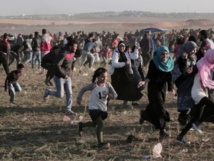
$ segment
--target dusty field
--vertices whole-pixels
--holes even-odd
[[[73,93],[74,102],[73,110],[78,112],[78,116],[72,118],[72,122],[63,122],[63,111],[65,98],[59,99],[52,97],[46,104],[43,100],[44,89],[48,87],[44,83],[45,75],[40,74],[35,70],[29,69],[30,65],[26,66],[25,73],[19,81],[23,91],[16,95],[16,99],[17,105],[13,105],[9,104],[9,96],[4,92],[3,87],[5,74],[0,66],[0,88],[0,153],[0,160],[18,160],[22,161],[35,160],[48,160],[52,161],[63,160],[73,160],[77,161],[90,160],[94,160],[98,161],[103,160],[114,161],[145,160],[144,157],[152,154],[152,150],[154,145],[160,142],[163,145],[162,158],[155,160],[192,161],[190,160],[201,161],[209,161],[214,160],[214,152],[213,145],[214,141],[213,134],[214,127],[213,124],[204,124],[201,129],[205,131],[205,136],[210,138],[210,142],[203,142],[201,137],[194,131],[190,131],[185,138],[191,141],[191,146],[187,147],[176,143],[175,140],[180,128],[177,121],[177,113],[175,101],[172,96],[167,95],[167,99],[166,106],[171,115],[171,122],[167,125],[167,129],[172,136],[171,138],[163,140],[159,140],[159,133],[154,129],[152,125],[147,122],[140,126],[138,122],[139,118],[139,111],[144,108],[148,102],[145,90],[144,96],[139,102],[141,106],[122,106],[122,101],[112,101],[109,108],[109,117],[106,119],[104,131],[105,141],[110,142],[111,146],[110,150],[97,151],[97,143],[94,128],[84,128],[84,138],[79,138],[77,130],[77,122],[82,115],[84,121],[90,120],[88,113],[85,109],[89,98],[89,93],[85,93],[84,98],[83,106],[77,106],[75,99],[79,90],[84,84],[88,84],[91,80],[91,73],[86,71],[89,75],[88,78],[77,72],[74,73],[73,85],[75,86]],[[138,139],[130,143],[126,143],[126,137],[133,132]],[[151,158],[146,160],[153,160]],[[13,66],[11,70],[15,68]]]
[[[156,160],[191,161],[210,161],[214,160],[214,151],[213,147],[214,141],[213,132],[214,128],[214,124],[204,124],[201,129],[205,131],[205,136],[211,139],[207,142],[203,142],[201,137],[191,130],[185,138],[191,141],[191,146],[187,147],[176,143],[175,139],[180,130],[177,120],[178,112],[177,114],[175,99],[171,96],[167,94],[167,99],[166,106],[171,115],[171,122],[167,125],[167,129],[172,136],[171,138],[164,140],[159,140],[159,133],[154,129],[152,125],[146,122],[141,127],[138,122],[139,118],[139,111],[144,108],[148,102],[145,90],[144,96],[139,102],[141,106],[122,106],[122,101],[112,101],[109,108],[109,116],[105,122],[105,128],[104,130],[105,140],[111,143],[111,147],[109,150],[98,152],[96,147],[97,143],[94,130],[87,128],[84,131],[84,137],[80,138],[77,133],[77,122],[82,115],[84,121],[90,120],[86,108],[89,96],[89,92],[84,95],[84,106],[77,106],[75,100],[77,93],[81,87],[91,81],[91,73],[87,72],[90,76],[86,77],[76,71],[74,75],[73,83],[75,87],[73,91],[74,105],[73,110],[78,112],[78,116],[72,118],[72,122],[63,122],[63,111],[65,98],[59,99],[52,97],[46,104],[43,100],[43,95],[44,91],[47,87],[44,83],[45,75],[39,74],[38,71],[29,69],[30,65],[26,66],[25,73],[19,81],[23,91],[16,95],[17,105],[10,105],[8,94],[4,92],[4,84],[5,74],[1,65],[0,68],[0,156],[0,160],[18,160],[22,161],[35,160],[48,160],[52,161],[65,160],[73,160],[77,161],[90,160],[94,160],[98,161],[105,160],[112,161],[145,160],[144,157],[152,154],[152,150],[154,145],[160,142],[163,145],[162,158]],[[28,20],[0,20],[0,33],[8,32],[11,33],[21,33],[28,34],[46,28],[52,32],[66,31],[71,32],[82,30],[87,31],[115,31],[122,33],[125,31],[134,31],[146,27],[160,27],[172,29],[175,28],[211,28],[214,24],[212,20],[195,20],[188,21],[184,19],[175,21],[167,19],[162,20],[157,19],[151,20],[141,20],[137,19],[133,20],[121,19],[121,21],[116,20],[100,21],[75,21],[68,22]],[[130,133],[134,133],[139,140],[135,140],[131,143],[126,143],[126,138]],[[146,160],[153,160],[151,158]],[[14,66],[10,69],[13,70]]]
[[[122,17],[118,18],[94,19],[70,20],[64,21],[66,20],[58,21],[60,20],[55,21],[49,20],[35,20],[13,19],[0,19],[0,33],[2,34],[5,32],[15,34],[21,33],[26,34],[35,33],[33,32],[37,31],[41,32],[42,28],[46,28],[52,33],[56,33],[60,31],[64,32],[66,31],[70,33],[78,31],[83,31],[87,32],[94,31],[98,32],[107,31],[111,32],[115,31],[121,34],[125,32],[134,32],[143,28],[150,27],[157,27],[166,28],[170,30],[173,29],[191,28],[196,29],[201,28],[208,29],[214,27],[214,20],[210,19],[199,19],[191,20],[183,18],[176,19],[168,18],[158,18],[156,17],[152,18]]]

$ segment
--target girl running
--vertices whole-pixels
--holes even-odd
[[[79,135],[82,136],[83,128],[84,127],[96,127],[96,132],[98,143],[98,150],[107,149],[111,146],[110,145],[109,143],[104,143],[103,134],[103,120],[104,120],[108,117],[107,110],[107,100],[108,98],[112,99],[116,99],[117,98],[117,94],[112,86],[108,81],[107,83],[108,78],[108,74],[106,69],[104,68],[98,68],[94,73],[92,80],[92,83],[89,84],[83,87],[80,91],[77,97],[77,102],[80,106],[83,94],[87,91],[91,91],[91,96],[88,107],[89,107],[89,114],[92,120],[84,123],[83,122],[79,122]]]

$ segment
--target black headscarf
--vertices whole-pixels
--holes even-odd
[[[120,62],[126,62],[127,60],[125,53],[121,51],[120,50],[119,46],[123,44],[125,47],[125,45],[124,41],[120,41],[118,44],[118,49],[117,49],[119,53],[120,56],[119,61]]]

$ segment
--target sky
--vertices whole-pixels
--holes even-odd
[[[126,11],[147,11],[151,12],[172,13],[190,12],[205,13],[214,13],[214,9],[213,8],[214,4],[214,0],[205,0],[201,1],[195,0],[0,0],[1,8],[0,12],[0,16],[12,16],[26,14],[24,15],[41,14],[72,14],[81,13],[96,12],[113,11],[117,12]]]

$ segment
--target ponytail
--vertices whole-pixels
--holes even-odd
[[[102,74],[108,71],[104,68],[101,67],[96,70],[95,71],[93,76],[92,77],[92,83],[94,83],[95,82],[97,77],[98,77]]]

